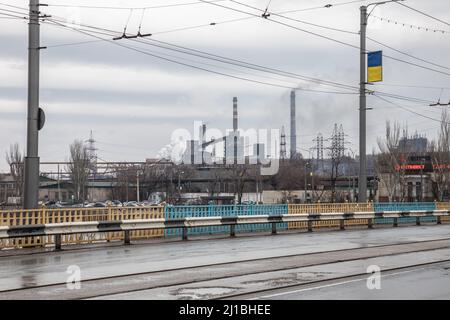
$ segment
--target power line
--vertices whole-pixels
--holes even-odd
[[[414,111],[402,106],[395,103],[385,98],[375,95],[377,98],[382,100],[388,103],[406,111],[414,114],[427,119],[441,123],[443,121],[438,119],[430,117]],[[450,122],[446,122],[449,123],[450,123]]]
[[[346,30],[332,27],[325,26],[313,23],[306,21],[288,17],[278,13],[268,12],[268,10],[263,10],[238,1],[232,0],[228,0],[230,1],[237,4],[251,8],[258,11],[263,12],[263,17],[275,16],[292,21],[301,23],[329,30],[341,32],[351,34],[358,35],[358,33],[353,31]]]
[[[27,12],[29,11],[27,10],[29,9],[25,8],[18,6],[8,4],[2,3],[0,3],[0,5],[12,8],[23,10]],[[3,10],[5,10],[4,8]]]
[[[277,24],[282,25],[289,28],[295,29],[299,31],[332,41],[340,44],[354,48],[359,50],[359,47],[355,45],[347,43],[343,41],[339,40],[326,36],[307,30],[288,24],[283,22],[266,17],[264,20],[270,21]],[[260,18],[260,16],[249,12],[234,8],[215,3],[208,2],[204,0],[199,0],[199,1],[223,8],[230,10]]]
[[[189,64],[168,58],[157,55],[140,49],[135,47],[124,45],[118,42],[109,39],[105,39],[95,35],[91,34],[92,32],[83,31],[79,29],[66,26],[58,22],[52,22],[60,26],[65,27],[80,33],[111,43],[124,48],[163,60],[188,67],[203,71],[220,75],[227,77],[250,82],[287,89],[292,89],[292,86],[288,86],[277,84],[246,78],[208,69],[201,67]],[[308,89],[299,88],[297,89],[309,92],[331,93],[335,94],[339,94],[339,92],[330,92]]]
[[[377,91],[371,91],[371,93],[375,93],[396,99],[401,100],[413,102],[429,103],[433,103],[435,101],[421,99],[412,97],[407,97],[399,95]],[[174,45],[166,43],[166,44],[177,47],[206,54],[230,60],[248,64],[252,65],[252,64],[219,56],[188,48]],[[324,91],[314,90],[310,90],[302,88],[296,88],[299,90],[303,90],[315,92],[329,93],[342,94],[351,94],[353,93],[337,92]],[[164,43],[164,42],[152,39],[144,39],[150,41],[154,41]],[[129,39],[141,43],[145,43],[136,39]],[[202,58],[211,59],[210,57],[204,56]],[[115,35],[110,33],[109,36],[113,36]],[[265,68],[257,65],[253,65],[258,67]],[[118,33],[116,30],[112,32]],[[188,52],[182,52],[188,54]],[[219,62],[227,63],[223,61]],[[269,67],[265,69],[270,69]],[[237,65],[242,66],[243,65]],[[100,33],[103,34],[105,33]],[[277,69],[272,69],[275,70]],[[262,70],[257,70],[260,71]]]
[[[11,14],[5,13],[0,12],[0,15],[5,16],[4,18],[11,19],[21,19],[25,20],[29,19],[27,17],[19,16]]]
[[[359,48],[358,47],[342,41],[318,34],[283,23],[275,20],[267,19],[273,22],[277,23],[305,32],[342,44],[355,48]],[[383,55],[387,58],[395,61],[404,63],[416,67],[450,76],[450,73],[445,72],[410,62],[397,58],[387,55]],[[389,48],[390,49],[418,60],[443,68],[450,70],[450,68],[433,63],[424,59],[418,58],[387,45],[370,38],[368,39],[372,41]],[[357,34],[353,32],[345,30],[333,28],[328,27],[310,23],[303,21],[283,16],[279,14],[273,13],[274,15],[282,17],[288,19],[309,24],[320,27],[348,33]],[[217,4],[211,1],[200,0],[197,4],[202,2],[218,6],[250,15],[254,17],[260,17],[257,15],[233,8]],[[217,25],[215,23],[211,23],[208,25],[204,25],[189,27],[182,28],[175,30],[171,30],[159,33],[165,33],[196,28],[207,26]],[[229,0],[231,1],[260,11],[264,11],[263,10],[234,0]],[[222,23],[224,23],[238,20],[230,20]],[[130,17],[133,9],[131,9],[129,18]],[[347,4],[346,2],[341,4]],[[69,45],[74,45],[72,44],[66,44]]]
[[[405,55],[409,57],[435,66],[449,70],[450,70],[450,68],[439,64],[437,64],[421,58],[419,58],[403,51],[401,51],[374,39],[369,37],[366,38],[369,39],[369,40],[378,44],[394,51],[401,54]]]
[[[429,86],[423,85],[408,85],[398,84],[380,83],[374,83],[375,86],[385,86],[400,87],[409,88],[428,89],[434,89],[439,90],[443,89],[446,90],[450,90],[450,87]]]
[[[399,99],[409,101],[418,101],[423,102],[427,100],[417,99],[418,98],[405,97],[388,93],[378,92],[376,93],[397,99]],[[106,29],[96,27],[88,26],[86,27],[91,28],[93,28],[101,30],[105,30],[109,32],[110,33],[106,33],[104,32],[101,34],[111,36],[111,32],[117,33],[117,31],[113,31]],[[332,92],[326,91],[312,90],[308,90],[306,89],[307,91],[318,92],[331,93],[342,94],[346,94],[342,92]],[[255,65],[252,66],[256,66],[260,68],[264,68],[267,70],[262,70],[258,69],[258,71],[262,71],[266,72],[271,69],[269,68],[263,67]],[[312,80],[321,82],[325,82],[325,81],[318,79],[311,79],[311,78],[307,80],[309,81],[313,81]],[[190,49],[185,47],[182,47],[182,48],[193,51],[197,51],[197,50]],[[201,56],[201,58],[211,59],[211,57],[209,57]],[[285,75],[290,73],[288,73],[281,71],[283,72],[282,76],[287,76]],[[107,39],[98,38],[101,39],[98,41],[106,41]],[[234,59],[223,58],[225,57],[216,56],[225,59],[232,60]],[[333,83],[339,86],[343,86],[342,84]],[[184,51],[182,53],[188,54],[192,54]],[[219,62],[226,63],[228,63],[221,60],[219,60]],[[300,90],[305,90],[305,89],[301,88],[296,88]],[[161,48],[168,49],[167,47],[163,47]],[[169,44],[169,45],[173,46],[177,46],[175,45]],[[236,61],[243,63],[242,62],[237,60],[233,60]],[[244,62],[246,64],[251,65],[251,64]],[[243,67],[243,64],[238,66]],[[152,39],[152,41],[158,41],[153,39]],[[279,71],[280,70],[272,69],[273,70]],[[138,41],[138,42],[143,43],[142,41]],[[351,86],[346,85],[345,86],[349,87]],[[210,55],[212,54],[204,53]],[[375,93],[375,91],[372,92]],[[304,80],[306,79],[301,79]]]
[[[194,55],[199,56],[195,53],[203,54],[202,58],[215,60],[224,63],[229,63],[243,67],[253,69],[258,68],[255,70],[266,72],[275,73],[282,76],[293,77],[306,81],[314,82],[314,83],[348,89],[357,90],[358,88],[354,86],[339,83],[305,76],[272,68],[269,68],[239,60],[227,58],[222,56],[216,55],[210,53],[172,44],[165,42],[147,38],[142,41],[135,39],[131,39],[140,43],[156,46],[149,42],[155,42],[170,46],[177,48],[194,52]],[[108,32],[101,32],[102,35],[107,35],[113,37],[119,32],[117,31],[94,27],[93,26],[81,25],[90,28],[98,29],[103,31],[105,30]],[[192,53],[183,51],[183,53],[192,55]],[[172,48],[164,47],[162,48],[168,49],[175,50]],[[215,57],[223,60],[218,60],[213,57]],[[49,19],[53,21],[55,19]]]
[[[442,23],[448,26],[450,26],[450,23],[447,22],[433,16],[417,9],[411,7],[400,2],[395,2],[398,3],[400,5],[409,9],[416,12],[428,17]]]
[[[312,35],[332,41],[355,49],[360,50],[358,46],[339,40],[310,31],[293,26],[267,17],[264,20],[270,21],[284,26],[304,32]],[[387,55],[383,54],[384,57],[392,60],[420,68],[430,71],[450,76],[450,73],[449,73],[431,68],[414,63]],[[224,8],[230,10],[235,11],[249,15],[258,16],[254,14],[238,9],[230,7],[215,3],[210,3],[203,0],[199,0],[201,1],[216,6]]]
[[[203,4],[202,3],[201,1],[194,1],[196,2],[179,3],[160,5],[141,7],[128,7],[106,6],[98,6],[80,5],[58,4],[49,4],[46,6],[51,7],[63,7],[69,8],[92,9],[99,9],[122,10],[128,10],[151,9],[155,9],[175,7],[195,5]],[[212,0],[209,2],[221,2],[226,1],[228,0]]]
[[[227,70],[229,70],[240,73],[254,76],[262,78],[265,78],[274,80],[287,83],[290,85],[288,86],[280,86],[282,87],[291,88],[299,86],[283,79],[276,78],[268,76],[264,76],[252,73],[246,72],[240,71],[242,70],[237,70],[232,68],[219,66],[203,62],[195,61],[194,60],[168,54],[163,54],[167,57],[171,57],[175,59],[179,59],[190,62],[208,66],[211,67],[217,68],[221,68]],[[80,29],[78,29],[87,33],[98,33],[104,35],[106,34],[102,32],[95,32],[88,30]],[[97,42],[100,41],[106,41],[110,39],[98,38],[100,40],[93,40]],[[317,90],[309,90],[312,92],[320,92]],[[72,28],[67,26],[63,26],[70,29],[74,29]],[[251,79],[246,79],[253,82],[255,82]],[[107,34],[110,38],[112,36],[108,34]],[[275,86],[276,85],[271,83],[270,84]],[[59,26],[62,26],[62,25],[58,23]],[[148,51],[148,52],[153,54],[152,52]],[[326,93],[330,93],[332,92],[328,92]],[[307,91],[307,89],[304,90]]]
[[[372,14],[369,18],[374,18],[384,22],[396,24],[394,25],[400,25],[404,27],[410,27],[407,29],[412,30],[419,30],[429,32],[446,34],[450,34],[450,31],[447,31],[432,27],[425,26],[421,26],[402,22],[389,18],[385,18],[376,16]]]
[[[307,81],[313,82],[319,84],[325,84],[329,86],[333,86],[348,89],[352,89],[356,90],[357,88],[354,86],[347,85],[339,83],[328,81],[310,77],[306,77],[306,76],[294,73],[266,67],[259,65],[243,61],[234,59],[232,59],[198,50],[192,49],[185,47],[172,44],[158,40],[152,39],[144,39],[148,42],[152,41],[153,42],[161,43],[175,47],[180,48],[214,57],[215,57],[236,63],[238,63],[239,66],[254,69],[265,72],[274,72],[279,75],[288,76]]]
[[[103,42],[103,40],[93,40],[89,41],[83,41],[77,42],[67,43],[52,45],[46,45],[47,48],[52,48],[65,47],[70,46],[81,45],[95,43]]]

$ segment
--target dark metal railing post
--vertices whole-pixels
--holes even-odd
[[[126,245],[130,245],[131,243],[130,234],[130,230],[125,230],[124,233],[124,244]]]
[[[393,221],[393,227],[398,227],[398,218],[394,218]]]
[[[314,221],[310,220],[307,222],[308,226],[308,232],[313,232],[313,222]]]
[[[57,234],[54,236],[55,244],[55,251],[59,251],[62,250],[62,236],[61,234]]]

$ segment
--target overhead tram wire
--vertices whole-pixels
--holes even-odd
[[[5,16],[4,18],[13,19],[27,20],[29,18],[25,16],[20,16],[7,13],[4,13],[0,12],[0,15]],[[0,10],[1,12],[1,8]]]
[[[236,72],[262,78],[265,78],[281,82],[289,83],[289,86],[284,87],[294,88],[298,86],[297,82],[296,84],[283,79],[268,76],[264,76],[252,73],[242,71],[227,67],[223,67],[215,65],[209,63],[201,62],[181,57],[168,54],[164,54],[165,56],[190,62],[208,66],[211,67],[219,68]],[[77,29],[87,33],[96,33],[90,30],[81,29]],[[111,39],[97,38],[101,40],[93,40],[96,41],[101,41],[106,42]],[[97,33],[111,37],[111,35],[106,34],[102,32],[97,32]],[[326,91],[312,90],[306,90],[313,92],[324,92]],[[340,92],[327,92],[325,93],[333,93],[340,94]],[[155,54],[151,51],[147,51],[149,54]],[[72,29],[74,29],[68,26],[63,26]],[[58,23],[58,27],[63,25]],[[134,49],[139,49],[135,47],[131,47]],[[341,94],[346,94],[345,92]]]
[[[262,19],[269,21],[294,29],[325,39],[359,50],[361,49],[358,46],[339,40],[310,31],[293,26],[267,17]],[[384,54],[383,57],[399,62],[427,70],[445,75],[450,76],[450,73],[438,70],[424,66],[411,62],[397,58]],[[203,0],[199,0],[212,5],[224,8],[230,10],[254,16],[258,16],[257,15],[238,9],[230,7],[215,3],[210,3]],[[365,52],[368,53],[369,51]]]
[[[409,109],[403,106],[397,104],[385,98],[375,95],[375,97],[384,101],[401,109],[411,113],[427,119],[441,123],[442,121],[442,120],[427,116]],[[449,124],[450,124],[450,122],[445,122]]]
[[[267,17],[262,19],[290,28],[309,34],[322,38],[350,47],[354,48],[359,50],[359,47],[355,45],[339,40],[323,35],[307,30],[276,20],[269,18],[271,17]],[[262,17],[256,14],[248,12],[243,10],[230,7],[215,3],[208,2],[204,0],[198,0],[205,3],[216,6],[226,9],[241,13],[260,18],[262,18]]]
[[[413,98],[413,100],[409,97],[404,97],[387,93],[379,92],[377,90],[377,93],[384,94],[387,96],[397,98],[395,99],[400,99],[408,101],[415,101],[419,101],[418,100]],[[106,31],[110,32],[119,33],[116,31],[112,31],[107,29],[89,26],[86,27],[91,28],[93,28],[101,30],[106,30]],[[314,91],[316,92],[332,93],[341,94],[347,94],[343,92],[338,92],[322,91],[316,90]],[[331,84],[326,84],[328,82],[323,80],[318,79],[322,84],[325,83],[326,85],[330,85]],[[111,36],[111,33],[108,33],[104,32],[101,34]],[[108,39],[105,39],[99,38],[102,42]],[[298,88],[298,90],[303,90],[300,88]],[[86,30],[84,30],[88,32],[90,31]],[[141,43],[143,42],[139,41],[137,41]],[[308,91],[313,91],[315,90],[310,90]],[[426,101],[424,100],[419,100],[421,101]],[[301,79],[305,81],[307,80]],[[203,57],[206,58],[208,57]],[[260,71],[262,70],[257,70]],[[343,84],[338,84],[341,85]]]
[[[370,93],[376,93],[388,96],[397,99],[407,101],[417,102],[428,103],[432,103],[435,101],[426,100],[415,98],[402,96],[389,93],[386,93],[378,91],[368,90],[370,95]],[[112,37],[116,34],[120,33],[117,31],[107,31],[110,33],[100,32],[100,34],[105,35]],[[321,91],[325,93],[347,94],[352,94],[354,93],[335,92],[325,91]],[[130,40],[139,42],[140,43],[146,43],[141,41],[137,39],[130,39]],[[104,29],[100,28],[100,30],[106,30],[108,29]],[[203,57],[209,59],[211,58],[205,57]],[[146,39],[144,40],[148,40],[150,39]],[[299,90],[301,90],[300,87]],[[229,58],[224,58],[227,59]],[[240,60],[235,60],[238,61]],[[257,70],[260,71],[262,70]]]
[[[411,10],[421,14],[432,19],[442,23],[448,26],[450,26],[450,23],[442,20],[424,12],[417,9],[411,7],[400,2],[395,2],[398,4]]]
[[[279,12],[279,14],[283,14],[300,12],[316,10],[323,9],[327,9],[345,5],[357,3],[365,2],[368,0],[352,0],[354,1],[349,1],[337,3],[330,3],[320,6],[306,8],[300,9],[287,10],[282,12]]]
[[[134,47],[126,45],[116,41],[100,37],[95,35],[92,31],[88,32],[56,22],[51,22],[57,25],[64,27],[88,36],[96,38],[121,47],[159,59],[169,62],[188,67],[207,72],[231,78],[264,85],[282,88],[292,90],[293,88],[292,86],[288,86],[277,84],[256,80],[233,75],[193,65],[178,61],[168,58]],[[295,89],[308,92],[312,92],[332,94],[342,94],[339,92],[334,92],[301,88],[297,88]],[[349,93],[341,93],[343,94],[347,94]]]
[[[437,86],[418,85],[407,85],[399,84],[381,83],[375,83],[372,85],[379,86],[386,86],[397,87],[412,88],[425,89],[442,90],[442,89],[446,90],[450,90],[450,87],[441,86],[443,87]]]
[[[401,51],[383,43],[374,39],[370,37],[367,37],[367,39],[371,41],[387,48],[396,52],[407,56],[414,59],[427,63],[431,65],[445,69],[450,70],[450,68],[424,59],[420,58],[417,57],[408,53]]]
[[[273,15],[289,20],[311,25],[313,26],[331,30],[336,31],[353,34],[357,35],[358,33],[346,30],[324,26],[284,16],[278,13],[270,13]],[[403,52],[390,46],[388,46],[368,37],[368,39],[379,44],[399,53],[403,54],[412,58],[432,65],[450,70],[450,68],[442,66],[424,59],[418,58],[409,54]],[[431,71],[440,73],[446,75],[450,75],[449,73],[444,72],[400,59],[388,55],[384,55],[386,58],[420,68]],[[203,27],[216,25],[218,23],[209,23],[211,24],[200,25],[171,30],[162,33],[166,33],[183,30],[193,29]],[[232,0],[228,0],[230,1],[259,11],[264,12],[264,10],[246,4],[238,1]],[[221,7],[247,14],[251,14],[253,16],[249,18],[259,18],[260,16],[229,7],[219,5]],[[314,35],[327,38],[328,39],[342,44],[349,45],[356,48],[356,46],[334,39],[321,35],[313,33]],[[333,5],[327,5],[323,7],[328,7],[353,3],[358,2],[364,2],[362,1],[351,1]],[[213,1],[205,1],[201,0],[196,3],[202,3],[216,5]],[[244,20],[245,18],[235,19],[222,22],[224,23],[231,22],[235,21]],[[302,31],[310,33],[311,32],[291,26],[289,26]],[[282,23],[274,20],[270,20],[277,23]]]
[[[226,63],[248,68],[264,72],[275,73],[283,76],[294,77],[301,80],[339,88],[343,88],[349,90],[357,90],[357,87],[349,85],[342,84],[330,81],[308,77],[288,72],[282,71],[253,64],[212,54],[197,50],[170,44],[166,42],[159,41],[164,44],[204,54],[201,58],[209,59],[213,59],[207,56],[214,56],[228,61],[221,61],[222,63]],[[101,28],[85,25],[80,25],[84,27],[91,28],[101,30],[102,35],[114,36],[119,33],[118,31]],[[158,42],[158,40],[152,39],[141,39],[146,41],[141,41],[137,39],[133,39],[131,40],[146,44],[153,45],[149,41]],[[62,20],[58,21],[54,19],[56,18],[47,19],[47,20],[60,22],[64,23]],[[193,54],[188,52],[183,52],[186,54]]]
[[[203,4],[202,3],[201,1],[197,1],[193,2],[179,3],[160,5],[140,7],[129,7],[107,6],[98,6],[80,5],[58,4],[49,4],[46,6],[51,7],[62,7],[69,8],[92,9],[96,9],[119,10],[132,10],[151,9],[155,9],[166,8],[186,6]],[[209,2],[222,2],[227,1],[229,0],[212,0]]]
[[[345,30],[337,28],[330,27],[317,24],[285,16],[279,13],[268,12],[268,8],[265,10],[234,0],[229,0],[229,1],[237,4],[243,6],[262,12],[263,12],[263,18],[272,16],[276,16],[284,19],[309,25],[316,27],[339,32],[351,34],[358,35],[358,33],[353,31]]]
[[[75,8],[98,9],[126,10],[131,9],[152,9],[176,7],[201,4],[204,1],[197,1],[195,2],[182,3],[174,4],[160,5],[140,7],[132,7],[98,6],[80,5],[58,4],[48,4],[47,7],[58,7]],[[350,1],[335,3],[329,3],[319,6],[297,9],[293,9],[281,12],[279,13],[281,14],[299,12],[321,9],[326,9],[349,4],[360,3],[368,0],[353,0],[355,1]],[[210,3],[217,2],[223,2],[229,0],[211,0]]]

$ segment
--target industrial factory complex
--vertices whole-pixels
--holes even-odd
[[[64,162],[42,163],[39,198],[42,203],[73,205],[89,203],[105,203],[109,201],[132,202],[188,204],[211,203],[303,203],[326,202],[356,202],[358,198],[358,158],[346,147],[345,135],[342,125],[336,124],[332,136],[326,139],[319,132],[313,146],[302,155],[297,146],[296,95],[292,90],[290,97],[290,149],[288,153],[285,128],[265,132],[263,137],[255,130],[251,131],[253,137],[239,127],[238,97],[233,98],[232,128],[222,137],[209,136],[206,124],[200,124],[193,136],[199,139],[185,139],[185,149],[181,159],[147,159],[141,162],[106,162],[98,160],[93,133],[86,144],[89,161],[88,174],[81,187],[82,191],[76,196],[73,183],[67,170],[70,163]],[[416,135],[400,139],[399,152],[405,157],[404,162],[387,169],[377,165],[376,155],[368,155],[368,198],[372,201],[432,201],[437,198],[436,185],[434,181],[436,169],[427,148],[427,138]],[[4,206],[13,206],[21,203],[19,187],[10,174],[1,174],[0,179],[0,203]],[[385,183],[396,172],[401,174],[394,187]],[[269,167],[275,169],[271,174],[265,174],[263,169]]]

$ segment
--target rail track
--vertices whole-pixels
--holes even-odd
[[[100,277],[89,279],[84,279],[81,283],[81,290],[66,290],[66,283],[54,283],[0,291],[0,299],[90,299],[106,297],[122,294],[137,293],[141,291],[166,288],[168,289],[179,286],[190,286],[208,281],[221,280],[237,277],[259,275],[270,272],[285,271],[306,267],[320,266],[335,263],[363,260],[373,258],[386,257],[410,253],[431,251],[450,248],[450,238],[442,238],[442,239],[375,246],[362,248],[345,249],[303,254],[296,254],[273,257],[252,259],[230,262],[209,264],[156,271],[106,277]],[[220,296],[215,298],[231,299],[243,296],[242,294]],[[272,290],[288,288],[292,286],[280,286]],[[259,293],[255,292],[245,292],[246,295]],[[300,286],[296,284],[291,287]]]

